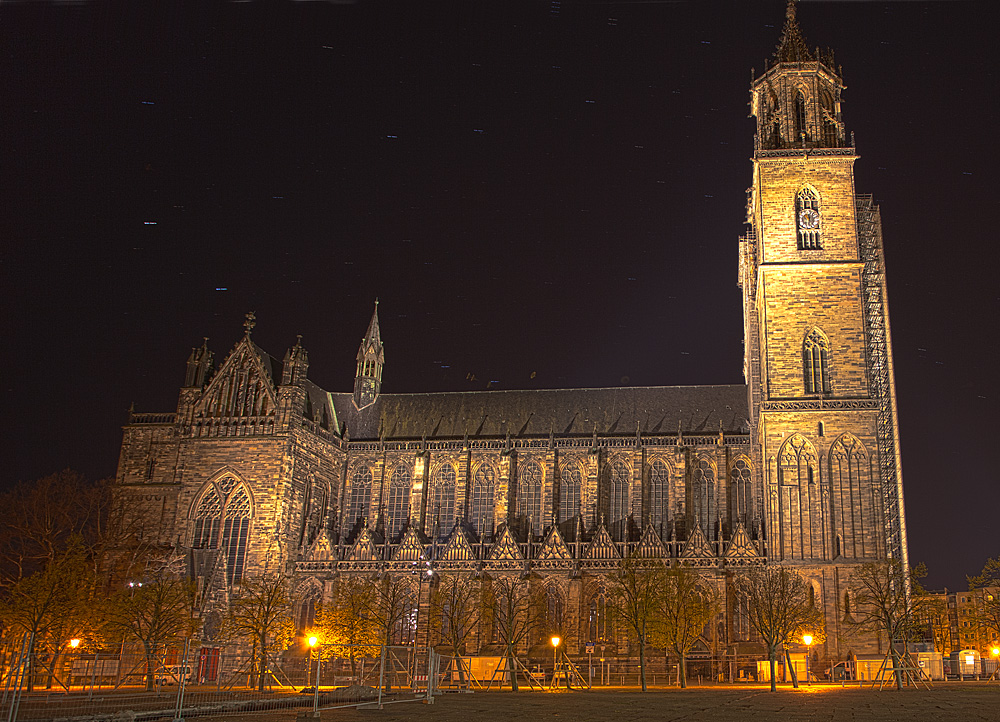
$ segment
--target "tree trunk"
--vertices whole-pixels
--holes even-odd
[[[267,654],[266,641],[261,634],[260,643],[260,660],[259,674],[258,691],[263,692],[265,688],[265,684],[267,671]]]
[[[769,646],[770,679],[770,685],[772,693],[776,691],[776,651],[773,646]]]
[[[686,679],[687,674],[686,669],[686,655],[683,653],[679,653],[679,682],[681,688],[687,688]]]
[[[155,645],[150,644],[148,641],[144,641],[143,644],[146,657],[146,691],[153,691],[155,685],[154,681],[155,671]]]
[[[890,641],[890,648],[891,658],[893,662],[893,672],[896,689],[900,691],[902,690],[901,668],[900,670],[901,662],[898,653],[894,646],[893,647]]]
[[[786,667],[790,672],[791,677],[794,689],[798,689],[798,684],[797,673],[794,664],[791,662],[789,650],[785,647],[784,654]]]
[[[645,659],[645,643],[640,639],[639,646],[639,661],[641,685],[642,692],[647,692]]]
[[[513,648],[508,644],[508,663],[511,685],[511,690],[515,692],[519,691],[517,679],[517,672]]]

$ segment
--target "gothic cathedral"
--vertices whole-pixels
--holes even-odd
[[[125,428],[117,481],[142,501],[157,542],[187,554],[203,607],[205,642],[212,641],[213,620],[242,576],[267,572],[289,577],[300,622],[307,626],[317,604],[335,597],[339,580],[355,575],[396,574],[413,579],[415,610],[427,605],[429,589],[412,575],[415,563],[438,572],[527,575],[546,597],[550,627],[560,632],[571,655],[595,641],[628,656],[628,644],[607,625],[605,579],[631,554],[690,564],[726,598],[732,576],[748,565],[779,563],[793,566],[807,579],[826,618],[827,636],[821,656],[842,660],[849,649],[866,652],[866,642],[844,640],[843,619],[849,612],[848,577],[857,563],[889,557],[907,560],[891,349],[879,213],[870,196],[856,196],[852,168],[858,156],[841,116],[842,79],[830,57],[807,49],[791,5],[775,60],[749,89],[756,129],[747,212],[748,233],[739,241],[739,282],[743,293],[746,385],[391,394],[380,391],[385,357],[376,308],[358,352],[354,393],[327,392],[308,379],[308,352],[296,341],[280,362],[253,342],[251,313],[242,337],[218,365],[206,343],[192,351],[175,413],[132,413]],[[697,650],[716,657],[752,640],[746,617],[730,598]],[[400,625],[398,642],[430,643],[427,630]],[[466,652],[487,654],[496,640],[483,628]]]

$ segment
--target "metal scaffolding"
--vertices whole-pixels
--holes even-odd
[[[877,437],[887,556],[900,561],[904,570],[908,569],[908,559],[893,367],[880,214],[879,209],[870,195],[858,195],[856,199],[857,227],[860,256],[864,264],[862,283],[866,329],[867,350],[870,375],[870,394],[878,403]]]

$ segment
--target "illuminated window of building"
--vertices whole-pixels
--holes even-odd
[[[803,344],[803,356],[805,387],[805,391],[810,394],[827,393],[831,391],[829,368],[829,340],[817,329],[813,329],[805,338]]]
[[[213,484],[209,484],[198,503],[195,514],[192,541],[192,548],[221,549],[226,559],[227,579],[230,584],[237,582],[241,579],[244,569],[250,524],[252,516],[251,504],[248,492],[235,478],[227,476]]]
[[[577,464],[568,464],[561,469],[559,488],[559,519],[561,523],[574,518],[580,513],[580,507],[582,480],[582,474]]]
[[[589,609],[589,633],[590,641],[600,642],[606,641],[608,637],[607,618],[607,610],[605,592],[602,590],[591,598]]]
[[[618,460],[611,463],[607,468],[607,487],[609,495],[609,521],[608,530],[617,541],[625,540],[627,533],[627,524],[630,511],[630,497],[631,471],[628,465],[624,461]]]
[[[392,538],[400,534],[408,519],[409,515],[411,488],[411,477],[409,465],[400,462],[393,470],[390,481],[387,508],[389,533]]]
[[[713,523],[715,519],[715,471],[711,463],[705,459],[699,459],[694,466],[692,473],[692,515],[695,522],[707,536],[711,536],[713,529]]]
[[[495,498],[495,487],[496,473],[494,467],[488,463],[483,463],[476,469],[473,480],[469,520],[473,528],[481,538],[493,534]]]
[[[344,519],[344,535],[349,534],[358,522],[367,517],[370,504],[373,476],[371,470],[365,466],[360,466],[355,471],[352,477],[347,512]]]
[[[444,536],[451,532],[455,519],[456,481],[456,473],[453,466],[449,463],[444,463],[437,471],[434,478],[434,497],[435,513],[439,515],[440,525],[439,533]]]
[[[740,458],[733,465],[731,472],[731,494],[736,514],[736,520],[745,526],[749,525],[753,512],[751,469],[746,459]]]
[[[530,461],[518,469],[517,492],[517,514],[519,518],[525,525],[529,525],[534,535],[540,534],[542,530],[541,514],[542,484],[542,471],[537,463]]]
[[[662,536],[669,533],[668,527],[670,474],[668,466],[661,459],[655,459],[650,466],[649,486],[650,492],[650,509],[649,520],[655,530]]]

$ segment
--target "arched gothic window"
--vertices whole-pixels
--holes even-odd
[[[559,632],[563,632],[563,599],[558,589],[552,583],[546,587],[546,628],[549,633]]]
[[[492,464],[483,463],[476,470],[473,479],[469,521],[478,535],[482,538],[493,533],[495,508],[495,490],[496,472]]]
[[[651,463],[649,480],[650,490],[650,510],[649,519],[653,527],[662,538],[669,535],[669,493],[670,477],[669,468],[661,459],[656,459]]]
[[[591,598],[589,609],[589,641],[600,642],[608,641],[610,631],[608,627],[606,599],[603,588]]]
[[[401,602],[401,612],[394,622],[390,634],[390,640],[392,645],[408,645],[413,643],[416,633],[418,619],[419,615],[415,590],[410,589]]]
[[[806,393],[812,394],[827,393],[831,391],[829,368],[829,342],[819,329],[813,329],[805,338],[803,344],[803,356],[805,389]]]
[[[303,528],[302,542],[308,545],[313,542],[323,527],[327,501],[326,492],[322,485],[316,483],[314,479],[309,482]]]
[[[542,490],[542,470],[536,462],[530,461],[518,469],[517,494],[517,514],[524,525],[529,525],[533,535],[539,535],[542,530],[541,506]]]
[[[823,145],[826,147],[837,147],[839,144],[838,131],[835,113],[835,107],[833,98],[828,92],[822,92],[821,97],[822,127],[823,133]]]
[[[445,463],[438,468],[434,478],[434,498],[435,512],[439,517],[439,535],[446,535],[451,532],[455,519],[456,485],[456,473],[453,466],[449,463]]]
[[[347,536],[361,519],[366,518],[369,512],[373,479],[372,471],[366,466],[360,466],[355,469],[351,482],[349,500],[345,517],[343,533]]]
[[[799,250],[822,250],[821,235],[821,220],[818,194],[813,189],[806,187],[799,191],[796,197],[796,225]]]
[[[564,465],[560,472],[559,495],[559,522],[565,522],[574,518],[580,513],[582,475],[579,467],[573,463]]]
[[[394,538],[399,535],[408,520],[410,504],[411,484],[411,476],[409,464],[400,463],[393,470],[390,481],[387,508],[387,519],[390,538]]]
[[[627,533],[627,524],[630,512],[630,495],[631,471],[627,463],[621,460],[616,460],[607,467],[608,490],[609,496],[609,520],[608,529],[614,539],[620,541],[625,540]]]
[[[315,623],[316,613],[316,609],[321,599],[321,591],[315,588],[311,588],[306,590],[298,609],[297,622],[297,632],[302,633],[310,631],[313,627]]]
[[[805,97],[802,91],[798,89],[795,93],[793,104],[793,120],[795,137],[792,139],[795,144],[805,143],[808,139],[806,119],[806,106]]]
[[[692,474],[692,515],[694,523],[699,526],[705,535],[711,538],[715,513],[715,471],[711,463],[705,459],[699,459],[695,465]]]
[[[741,457],[734,463],[730,474],[731,480],[731,497],[735,512],[735,521],[742,523],[745,527],[749,527],[753,512],[753,506],[751,472],[748,462]]]
[[[252,509],[249,495],[245,487],[235,478],[228,476],[208,486],[196,508],[192,544],[193,548],[221,549],[227,563],[227,581],[232,584],[240,581],[244,570]]]

